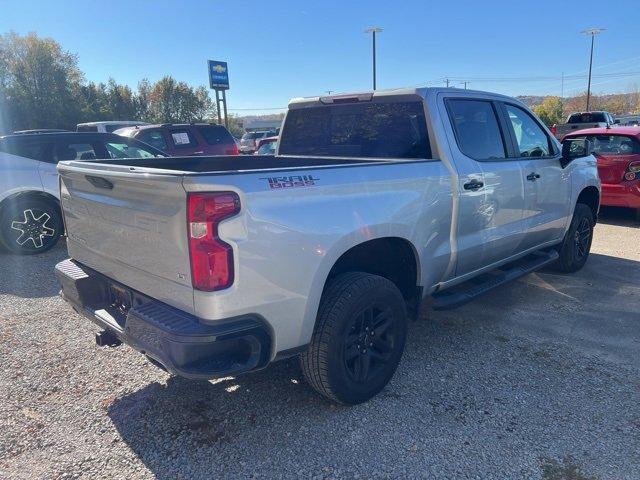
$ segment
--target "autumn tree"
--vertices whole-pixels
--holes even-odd
[[[49,38],[40,38],[34,33],[23,36],[12,33],[0,36],[0,106],[2,110],[0,129],[8,131],[18,128],[68,128],[73,127],[80,114],[79,94],[83,76],[78,67],[77,57],[61,48],[60,44]]]
[[[546,125],[551,125],[563,122],[563,103],[561,98],[556,96],[555,96],[545,98],[541,104],[533,107],[534,111]]]

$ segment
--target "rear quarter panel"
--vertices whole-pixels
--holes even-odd
[[[0,201],[13,195],[21,192],[34,191],[43,191],[43,185],[38,170],[39,161],[0,152]],[[58,198],[58,192],[50,192]]]
[[[430,285],[440,280],[449,262],[452,200],[449,173],[440,161],[310,169],[290,172],[257,173],[216,176],[186,176],[184,183],[186,191],[235,191],[241,196],[242,214],[221,223],[219,230],[221,238],[233,246],[236,275],[234,285],[227,290],[210,293],[194,291],[195,312],[198,316],[212,321],[252,313],[259,313],[274,330],[275,345],[274,352],[290,349],[308,343],[312,334],[320,299],[327,276],[338,258],[352,247],[368,240],[385,237],[398,237],[410,241],[418,258],[420,285]],[[282,177],[306,175],[312,184],[307,186],[284,188],[273,187]]]

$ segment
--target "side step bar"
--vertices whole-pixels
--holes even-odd
[[[465,282],[433,295],[434,300],[432,307],[436,310],[446,310],[455,308],[467,303],[483,294],[488,292],[497,287],[533,272],[555,261],[559,255],[555,249],[548,251],[542,251],[536,252],[521,259],[510,263],[490,272],[480,275]]]

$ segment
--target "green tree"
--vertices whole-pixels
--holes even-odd
[[[148,96],[148,120],[157,123],[171,123],[190,122],[207,120],[215,116],[216,112],[215,107],[205,87],[199,87],[195,90],[184,82],[179,82],[170,76],[166,76],[151,86]]]
[[[57,42],[49,38],[39,38],[34,32],[23,37],[12,32],[0,37],[0,102],[2,102],[2,115],[0,128],[6,131],[25,128],[72,128],[80,114],[80,89],[83,79],[82,73],[78,68],[76,56],[63,50]]]
[[[546,125],[551,125],[563,122],[563,103],[561,98],[553,96],[545,98],[541,104],[533,107],[533,110]]]
[[[107,100],[107,109],[110,120],[134,120],[137,113],[137,103],[133,92],[130,87],[123,85],[119,85],[112,77],[108,81],[106,90]]]

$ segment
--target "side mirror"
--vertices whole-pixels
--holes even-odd
[[[561,165],[563,169],[572,161],[577,158],[585,157],[591,155],[593,150],[592,141],[586,138],[572,138],[563,140],[562,145],[562,150]]]

